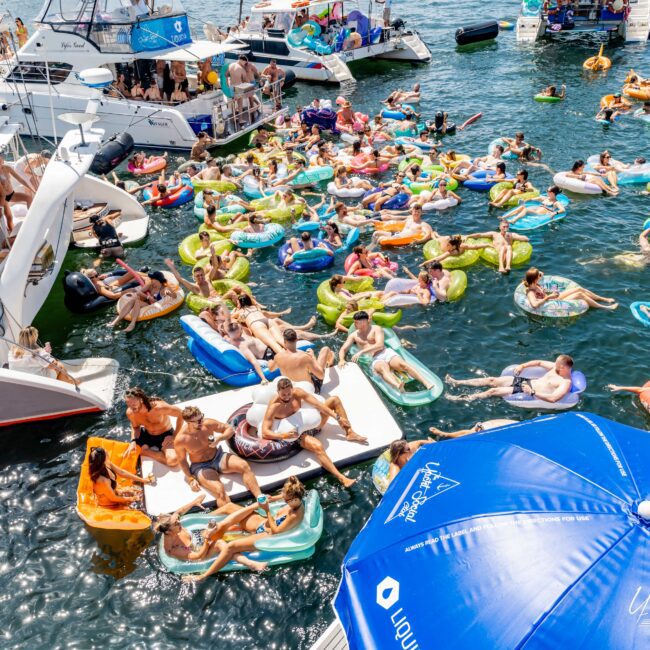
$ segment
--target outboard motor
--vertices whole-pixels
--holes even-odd
[[[403,30],[405,26],[405,21],[399,18],[398,18],[391,23],[391,27],[396,30],[399,31],[399,30]]]
[[[108,173],[114,169],[130,155],[134,148],[134,140],[127,131],[113,136],[102,145],[95,156],[90,171],[98,175],[103,175]]]

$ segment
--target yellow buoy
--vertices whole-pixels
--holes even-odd
[[[606,70],[610,68],[612,64],[610,59],[604,56],[603,57],[604,44],[601,44],[600,50],[598,55],[593,57],[588,58],[583,64],[583,68],[587,70],[595,71],[599,71]]]

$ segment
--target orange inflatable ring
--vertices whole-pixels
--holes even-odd
[[[95,447],[102,447],[106,450],[108,458],[115,465],[131,473],[136,473],[136,467],[139,456],[138,449],[123,459],[122,455],[128,447],[128,443],[96,437],[90,437],[87,441],[86,454],[81,469],[77,492],[77,500],[76,511],[80,518],[90,527],[103,529],[126,530],[145,530],[151,526],[151,519],[143,512],[120,506],[111,507],[99,506],[89,474],[88,460],[91,449]],[[117,480],[119,487],[128,487],[132,486],[132,481],[117,476]]]
[[[650,101],[650,85],[646,86],[642,86],[635,84],[628,84],[623,87],[623,93],[629,97],[642,101]]]
[[[175,291],[175,297],[165,296],[160,300],[148,305],[142,307],[138,316],[137,322],[149,320],[166,315],[170,313],[181,306],[184,300],[184,293],[171,273],[164,271],[163,272],[168,282],[168,287]],[[125,301],[129,299],[127,293],[118,300],[116,307],[118,312],[124,305]],[[130,321],[131,317],[129,313],[124,319]]]
[[[614,94],[610,94],[602,97],[600,101],[600,108],[607,108],[614,100]],[[620,101],[627,107],[631,107],[631,103],[627,100],[621,96]]]
[[[379,243],[383,248],[394,247],[399,247],[421,242],[425,240],[425,235],[421,233],[419,234],[408,235],[401,237],[388,237],[385,239],[379,239]],[[404,227],[404,222],[386,222],[388,223],[376,224],[374,229],[382,232],[393,233],[402,231]]]

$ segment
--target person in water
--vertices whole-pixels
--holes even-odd
[[[601,175],[595,172],[589,172],[585,173],[585,162],[582,160],[578,160],[574,162],[571,170],[565,174],[568,178],[575,178],[587,183],[592,183],[598,186],[603,191],[612,196],[618,195],[619,191],[618,187],[611,187],[605,183]]]
[[[642,386],[623,386],[612,384],[605,385],[607,389],[613,392],[617,392],[621,391],[630,392],[640,397],[641,402],[646,409],[650,412],[650,382],[646,382],[646,385]],[[646,315],[650,315],[647,312],[648,308],[646,306]]]
[[[300,432],[295,428],[283,433],[274,430],[275,420],[284,420],[299,412],[304,404],[312,407],[321,413],[321,420],[316,429],[322,429],[330,418],[334,419],[345,434],[346,440],[363,444],[368,444],[367,439],[354,431],[352,427],[340,398],[336,396],[331,396],[326,399],[319,398],[301,388],[294,387],[290,379],[283,377],[277,383],[277,395],[270,400],[261,427],[261,436],[266,439],[273,440],[297,440],[299,445],[304,449],[314,454],[318,463],[342,483],[345,488],[351,487],[356,481],[345,476],[336,467],[326,452],[322,442],[312,434],[306,431]]]
[[[21,329],[18,336],[18,344],[11,347],[8,360],[9,369],[57,380],[79,386],[79,381],[72,376],[63,364],[52,356],[52,347],[48,341],[41,347],[38,342],[39,332],[33,325]]]
[[[531,192],[535,189],[528,180],[528,170],[521,170],[517,172],[516,179],[512,184],[512,188],[503,189],[495,198],[494,200],[489,202],[489,205],[495,207],[500,208],[513,198],[519,195]]]
[[[548,86],[540,92],[540,96],[553,98],[564,99],[566,95],[566,85],[562,84],[560,92],[558,94],[556,86],[552,85]]]
[[[223,520],[205,533],[205,542],[201,550],[203,557],[212,555],[215,548],[218,552],[218,556],[206,571],[196,576],[185,576],[184,580],[188,582],[200,581],[218,572],[233,560],[241,562],[243,554],[257,551],[256,542],[263,539],[291,531],[301,524],[305,513],[304,500],[306,491],[304,485],[294,476],[290,476],[284,484],[280,497],[286,504],[273,514],[268,503],[277,499],[272,497],[260,504],[254,503],[247,507],[230,505],[233,511]],[[248,533],[229,542],[223,540],[224,533],[233,525],[237,525]],[[262,562],[246,565],[260,572],[266,568],[266,563]],[[265,512],[265,517],[257,513],[260,508]]]
[[[500,273],[506,274],[510,273],[513,255],[513,244],[516,242],[528,242],[529,238],[525,236],[515,234],[509,231],[510,226],[509,222],[505,220],[501,220],[498,231],[490,231],[482,233],[478,233],[477,237],[482,238],[489,237],[492,241],[491,246],[496,250],[498,258],[498,269]]]
[[[155,480],[153,475],[143,478],[121,468],[110,460],[106,451],[103,447],[92,447],[89,454],[88,461],[89,474],[93,487],[93,491],[97,498],[97,502],[99,506],[107,507],[128,506],[141,500],[142,496],[141,490],[135,487],[121,488],[117,486],[117,478],[119,477],[127,479],[135,483],[146,484],[153,484]]]
[[[432,439],[413,441],[409,441],[401,439],[392,442],[389,448],[389,457],[390,461],[387,479],[387,485],[391,483],[407,463],[422,446],[437,442]]]
[[[292,237],[289,241],[289,252],[284,261],[284,266],[287,267],[294,261],[296,254],[305,251],[320,249],[324,251],[324,253],[330,257],[334,257],[334,251],[322,241],[315,245],[310,233],[307,231],[301,233],[300,242],[296,237]]]
[[[533,309],[540,309],[547,301],[554,300],[583,300],[590,307],[598,309],[614,310],[618,308],[618,303],[612,298],[603,297],[582,287],[578,286],[561,292],[555,291],[548,291],[541,286],[540,282],[544,274],[540,270],[535,267],[531,267],[526,273],[523,282],[526,292],[526,297],[529,304]]]
[[[518,365],[512,376],[485,377],[463,380],[454,379],[450,374],[445,377],[445,381],[452,386],[487,387],[487,390],[472,394],[460,396],[447,395],[447,399],[454,401],[471,401],[495,397],[506,397],[523,393],[549,404],[558,402],[570,393],[572,385],[572,372],[574,361],[570,356],[562,354],[554,362],[542,360],[534,360]],[[530,379],[524,377],[520,374],[527,368],[540,367],[546,371],[544,375],[538,378]]]
[[[339,352],[339,367],[344,367],[346,362],[345,358],[347,353],[354,344],[359,349],[351,358],[352,362],[357,363],[363,354],[372,356],[372,371],[382,377],[387,384],[401,392],[404,392],[404,380],[399,380],[394,373],[405,374],[424,385],[428,391],[434,385],[429,381],[393,350],[385,346],[383,329],[377,325],[371,325],[367,311],[358,311],[354,316],[355,331],[350,334]]]
[[[239,474],[246,488],[257,498],[261,493],[257,480],[248,463],[238,456],[224,451],[220,443],[231,438],[234,434],[234,430],[230,425],[211,418],[206,418],[200,409],[194,405],[183,408],[181,415],[184,423],[174,439],[174,446],[181,469],[192,490],[197,492],[202,488],[214,497],[219,506],[229,503],[230,499],[220,479],[221,474]]]
[[[517,420],[503,419],[495,419],[478,422],[470,428],[447,432],[441,430],[433,426],[428,429],[433,434],[443,438],[456,438],[475,433],[480,433],[480,432],[517,423]]]
[[[312,349],[305,351],[297,349],[298,334],[292,328],[284,330],[283,337],[285,350],[278,353],[269,361],[269,369],[273,371],[278,369],[282,375],[294,382],[311,382],[316,393],[320,395],[325,377],[325,369],[333,364],[334,354],[328,346],[323,346],[316,357]]]
[[[524,203],[519,205],[518,207],[511,211],[505,220],[511,225],[523,218],[530,215],[549,216],[553,220],[566,213],[566,209],[563,203],[557,200],[562,191],[559,187],[553,185],[547,189],[547,195],[534,199],[531,205]]]
[[[169,404],[160,398],[147,395],[139,386],[127,390],[125,394],[126,414],[131,426],[131,441],[124,455],[132,453],[138,448],[142,457],[149,457],[169,467],[175,467],[179,464],[173,445],[174,436],[178,433],[183,423],[180,408]],[[175,418],[175,425],[172,427],[171,418]]]

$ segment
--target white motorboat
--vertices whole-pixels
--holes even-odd
[[[10,235],[0,233],[0,324],[0,426],[105,410],[112,404],[119,363],[113,359],[101,358],[72,359],[62,361],[71,376],[77,380],[78,386],[49,377],[8,368],[11,349],[18,344],[20,330],[31,324],[44,302],[57,278],[71,239],[76,196],[79,192],[84,196],[91,191],[96,200],[100,197],[112,205],[121,205],[123,192],[107,183],[85,176],[103,139],[103,131],[91,125],[98,119],[94,113],[99,100],[88,102],[88,113],[66,116],[79,127],[65,134],[55,153],[45,167],[30,207]],[[17,139],[20,126],[6,121],[0,129],[0,144]],[[29,165],[29,158],[22,157],[15,165]]]
[[[230,33],[224,43],[233,45],[244,44],[247,58],[260,69],[266,67],[271,59],[275,59],[280,67],[294,72],[297,79],[337,83],[349,82],[354,79],[348,64],[367,58],[384,59],[415,63],[428,63],[431,59],[431,52],[416,31],[407,29],[402,19],[390,20],[390,2],[371,1],[362,7],[351,0],[333,2],[329,0],[300,1],[284,0],[271,0],[253,4],[249,22],[245,29]],[[208,23],[204,28],[207,38],[219,39],[222,35]],[[236,58],[241,53],[232,51],[225,54],[227,60]]]
[[[157,73],[157,62],[186,64],[188,100],[178,102],[135,99],[125,96],[115,84],[105,91],[97,111],[106,137],[128,131],[137,145],[168,149],[189,149],[196,141],[196,133],[204,130],[214,137],[217,145],[223,145],[275,119],[284,111],[279,92],[266,93],[251,84],[243,84],[231,89],[226,82],[224,54],[240,49],[241,45],[192,40],[187,16],[179,0],[170,0],[151,9],[143,2],[135,4],[127,0],[47,0],[36,20],[38,29],[14,57],[0,64],[0,116],[4,111],[12,121],[23,124],[26,133],[57,137],[61,131],[53,116],[61,112],[83,112],[93,90],[79,82],[79,73],[86,68],[108,68],[117,80],[122,73],[128,79],[138,78],[145,87],[149,84],[175,83],[166,73]],[[214,89],[203,92],[197,76],[197,63],[210,58],[214,68],[215,80]]]

